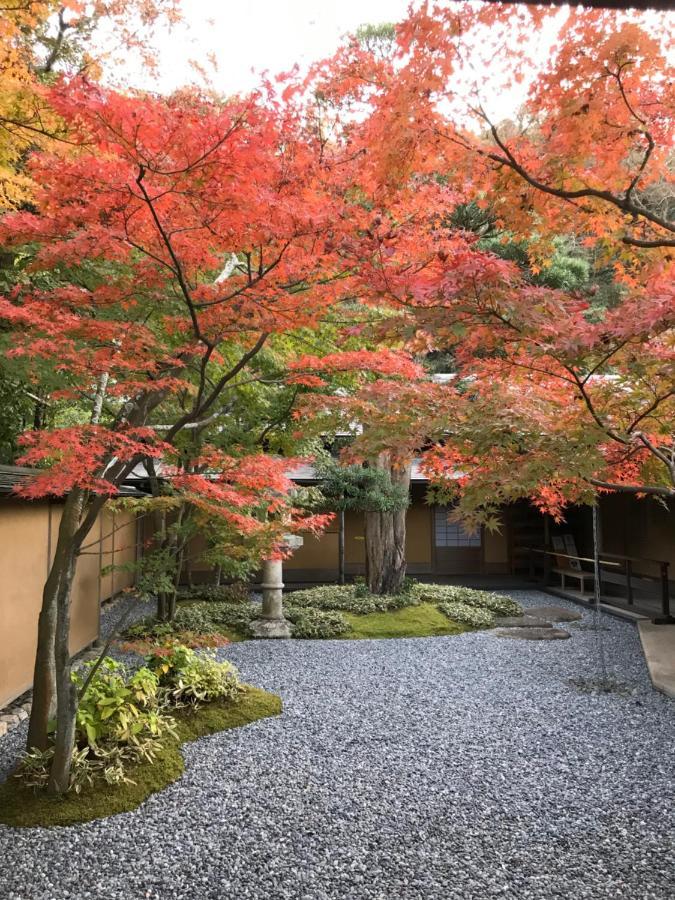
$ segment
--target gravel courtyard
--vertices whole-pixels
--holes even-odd
[[[0,898],[15,900],[141,900],[228,900],[232,898],[433,898],[438,900],[626,898],[630,900],[670,900],[675,894],[675,704],[651,689],[634,627],[603,616],[607,652],[614,674],[629,687],[625,693],[599,695],[580,691],[569,679],[597,676],[595,637],[588,617],[568,626],[572,639],[545,643],[499,639],[487,631],[457,637],[378,641],[252,642],[227,647],[223,654],[238,665],[245,680],[283,695],[284,715],[186,746],[187,771],[182,779],[132,813],[71,828],[18,830],[0,826]],[[23,729],[0,742],[0,778],[13,763]],[[513,592],[526,605],[551,604],[550,596]]]

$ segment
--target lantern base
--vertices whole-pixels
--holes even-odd
[[[272,618],[268,619],[262,618],[253,621],[250,626],[250,630],[254,637],[264,639],[269,639],[290,638],[292,635],[292,626],[290,622],[284,618]]]

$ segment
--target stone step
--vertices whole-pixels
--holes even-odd
[[[546,621],[550,623],[561,622],[569,622],[581,620],[583,617],[583,613],[557,606],[543,606],[539,607],[533,607],[528,610],[526,614]]]
[[[495,620],[495,625],[501,627],[513,628],[530,627],[552,628],[551,622],[545,619],[526,614],[522,616],[509,616],[497,617]]]
[[[562,629],[549,627],[527,627],[505,628],[496,628],[492,633],[499,638],[507,638],[519,640],[542,641],[562,640],[570,638],[570,633]]]

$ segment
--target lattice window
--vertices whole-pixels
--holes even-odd
[[[448,515],[450,510],[444,507],[435,507],[435,543],[437,547],[464,548],[474,548],[481,547],[482,543],[481,531],[479,530],[474,533],[466,532],[460,523],[448,521]]]

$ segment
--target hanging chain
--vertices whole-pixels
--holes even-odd
[[[594,597],[593,622],[597,646],[601,681],[606,683],[608,679],[605,652],[603,629],[600,622],[600,579],[599,520],[598,505],[597,500],[592,507],[593,541],[594,569]]]

